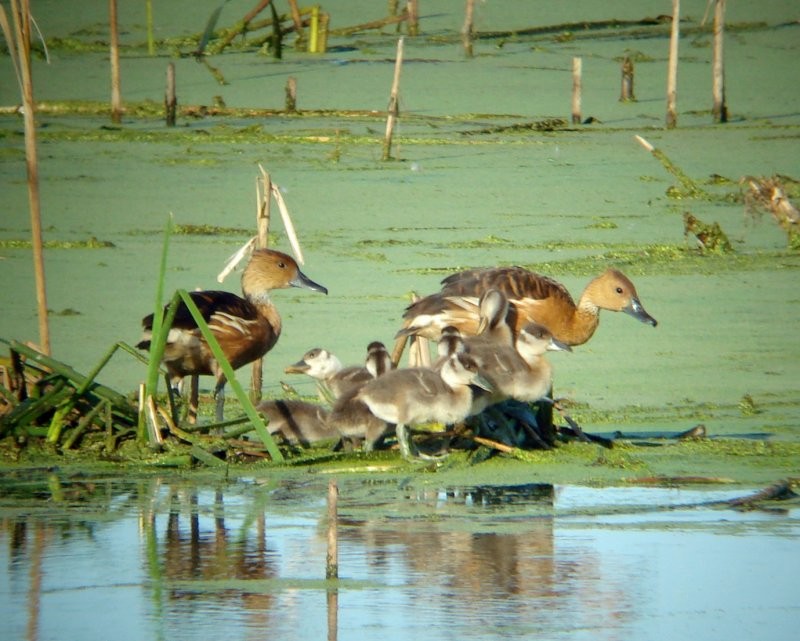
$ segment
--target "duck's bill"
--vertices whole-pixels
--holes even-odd
[[[658,324],[656,319],[649,315],[641,304],[637,299],[633,299],[630,305],[622,310],[623,311],[641,322],[648,324],[654,327]]]
[[[289,286],[304,288],[314,291],[318,291],[327,295],[328,293],[327,288],[313,281],[300,271],[298,271],[296,278],[289,282]]]

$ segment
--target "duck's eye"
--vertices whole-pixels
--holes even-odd
[[[283,269],[287,267],[286,266],[285,262],[281,261],[278,264],[279,268]]]
[[[615,291],[616,291],[617,294],[623,294],[623,288],[618,286]]]

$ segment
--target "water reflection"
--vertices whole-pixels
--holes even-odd
[[[327,479],[272,482],[258,479],[206,484],[178,478],[64,479],[50,473],[27,478],[0,480],[0,607],[9,639],[108,639],[177,639],[405,639],[409,638],[472,639],[503,637],[574,639],[672,638],[672,633],[741,640],[755,633],[779,640],[800,621],[799,610],[790,597],[800,563],[797,505],[779,514],[694,509],[690,506],[726,493],[659,490],[598,490],[545,485],[454,487],[407,486],[393,478],[341,481],[338,517],[340,580],[325,581]],[[673,505],[669,512],[638,509],[654,505]]]

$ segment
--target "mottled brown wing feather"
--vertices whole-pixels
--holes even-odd
[[[479,296],[490,287],[502,292],[511,300],[516,300],[528,298],[539,300],[553,297],[563,299],[575,305],[568,290],[560,283],[546,276],[530,271],[518,266],[467,270],[451,275],[443,280],[441,293],[447,295],[472,296]]]
[[[258,316],[257,310],[250,302],[231,292],[209,290],[211,291],[190,292],[190,296],[206,322],[210,320],[213,314],[220,311],[249,320],[255,320]],[[186,304],[181,301],[178,305],[172,327],[180,329],[192,329],[198,327]],[[143,329],[152,330],[153,314],[149,314],[142,319]],[[164,313],[166,313],[168,306],[164,306]]]

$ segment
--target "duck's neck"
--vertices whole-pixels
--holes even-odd
[[[255,306],[260,316],[266,320],[272,328],[276,336],[280,334],[282,326],[281,318],[276,307],[272,302],[269,295],[269,290],[262,290],[255,294],[247,294],[246,297],[251,304]]]

